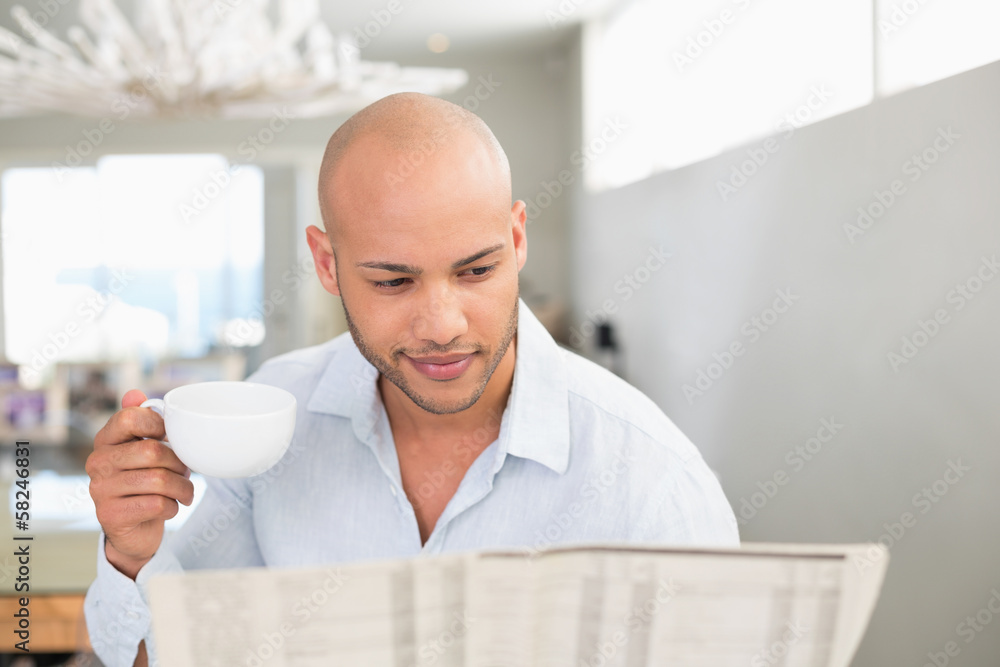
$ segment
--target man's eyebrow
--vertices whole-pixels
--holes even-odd
[[[452,264],[451,268],[456,270],[481,258],[504,248],[506,243],[500,243],[482,250],[464,259],[458,261]]]
[[[360,262],[355,265],[359,267],[377,269],[398,273],[403,273],[413,275],[421,275],[422,269],[408,265],[389,262],[372,261],[374,262]],[[474,262],[479,259],[504,248],[506,243],[500,243],[484,249],[470,256],[455,262],[451,265],[451,269],[457,269]]]

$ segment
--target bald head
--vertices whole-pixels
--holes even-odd
[[[363,356],[379,371],[378,387],[388,410],[416,410],[406,422],[471,409],[483,397],[488,402],[508,391],[513,373],[519,305],[519,272],[527,260],[526,213],[524,201],[511,202],[510,165],[490,129],[477,116],[449,102],[425,95],[406,93],[389,96],[356,113],[335,132],[327,146],[320,174],[319,194],[326,231],[310,224],[305,231],[320,282],[328,293],[339,296],[353,341]],[[431,356],[463,357],[461,362],[439,363]],[[494,382],[494,370],[504,377]],[[449,429],[463,422],[446,422]]]
[[[351,161],[370,159],[356,148],[363,143],[368,150],[375,146],[387,164],[399,163],[399,169],[387,168],[383,182],[375,186],[389,196],[396,185],[404,180],[405,165],[416,168],[433,154],[443,149],[473,142],[488,153],[498,185],[503,188],[508,206],[511,198],[510,169],[506,155],[490,129],[479,117],[460,106],[439,98],[419,93],[405,92],[387,96],[360,110],[339,127],[328,141],[319,175],[319,198],[322,217],[328,233],[335,224],[338,216],[336,178],[341,169],[350,168]]]

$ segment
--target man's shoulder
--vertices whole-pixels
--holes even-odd
[[[634,435],[643,436],[662,445],[685,460],[700,456],[690,441],[651,398],[622,378],[596,363],[566,348],[562,348],[567,370],[567,385],[573,417],[578,421],[601,424],[602,428],[630,432]]]
[[[653,400],[637,388],[603,367],[569,350],[562,350],[566,363],[570,408],[570,425],[576,462],[585,478],[598,494],[627,517],[632,527],[631,539],[647,541],[731,545],[740,544],[734,515],[717,478],[706,463],[698,449]]]
[[[352,344],[350,334],[346,332],[332,339],[316,345],[300,348],[275,356],[263,362],[256,371],[249,376],[246,380],[273,385],[292,390],[303,385],[314,385],[336,355],[342,352],[346,346]]]

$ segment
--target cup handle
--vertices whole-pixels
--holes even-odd
[[[162,399],[154,398],[145,401],[141,404],[138,407],[151,409],[162,417],[164,416],[165,404]],[[165,437],[161,442],[172,449],[172,447]]]

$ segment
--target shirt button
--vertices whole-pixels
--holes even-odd
[[[134,620],[136,620],[140,618],[140,614],[134,610],[130,610],[126,613],[128,617]]]
[[[397,491],[395,486],[394,485],[390,485],[390,488],[393,496],[397,496]]]

